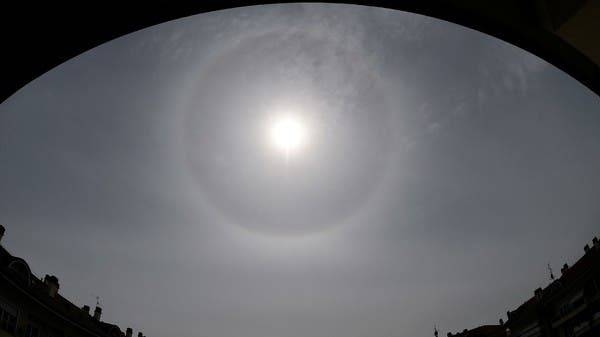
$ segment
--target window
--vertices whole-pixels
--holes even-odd
[[[17,314],[17,310],[11,305],[1,300],[0,301],[0,329],[10,333],[14,333],[16,328]]]
[[[26,281],[27,285],[30,285],[31,281],[31,272],[26,262],[19,258],[17,258],[13,260],[13,261],[9,263],[8,268],[21,278]]]
[[[30,323],[28,324],[27,324],[25,328],[24,337],[39,337],[40,335],[40,328],[35,325]]]

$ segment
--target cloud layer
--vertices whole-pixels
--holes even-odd
[[[62,294],[80,304],[91,304],[99,294],[107,320],[142,330],[149,336],[278,337],[429,336],[435,321],[445,333],[496,321],[503,312],[518,305],[546,280],[546,263],[557,266],[576,257],[597,228],[600,193],[600,105],[596,96],[557,69],[517,48],[469,29],[413,14],[359,6],[294,4],[249,7],[198,15],[152,27],[107,43],[66,63],[31,83],[0,106],[0,220],[8,229],[3,243],[10,251],[27,259],[36,273],[58,275]],[[312,129],[311,146],[291,163],[285,163],[264,145],[264,123],[271,116],[285,110],[304,115]]]

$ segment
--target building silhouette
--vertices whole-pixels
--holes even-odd
[[[500,319],[498,325],[488,325],[469,330],[464,330],[459,333],[448,333],[447,337],[600,337],[600,243],[597,237],[593,237],[591,246],[586,244],[584,248],[585,253],[571,268],[565,263],[561,269],[561,276],[556,280],[550,269],[551,277],[551,283],[544,288],[535,289],[533,296],[514,310],[507,312],[507,322]]]
[[[565,263],[561,269],[561,275],[558,279],[552,275],[550,284],[544,288],[537,288],[532,297],[515,309],[507,312],[507,321],[500,319],[498,325],[486,325],[456,333],[447,332],[448,337],[600,337],[600,241],[594,236],[591,246],[586,244],[584,248],[585,254],[571,267]],[[124,333],[117,325],[101,321],[102,309],[98,304],[91,315],[89,305],[79,307],[60,295],[59,291],[60,287],[58,277],[48,274],[42,279],[37,278],[31,271],[26,261],[9,253],[1,244],[6,229],[0,225],[0,337],[133,337],[133,330],[128,327]],[[433,335],[438,336],[438,330],[435,326]],[[138,332],[138,337],[145,337],[142,332]]]
[[[1,224],[0,227],[0,337],[127,337],[132,337],[134,331],[128,327],[124,333],[117,325],[101,321],[102,309],[98,304],[91,315],[89,305],[79,307],[60,295],[59,291],[60,287],[58,277],[51,275],[47,275],[42,279],[37,278],[31,271],[26,261],[9,253],[1,244],[5,229]],[[140,331],[137,337],[145,337]]]

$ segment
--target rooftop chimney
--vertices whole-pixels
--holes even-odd
[[[86,305],[85,304],[82,308],[82,310],[85,314],[89,315],[90,311],[90,306]]]
[[[143,333],[142,332],[138,332],[138,337],[143,337]]]
[[[540,300],[542,296],[543,293],[542,288],[537,288],[536,290],[535,288],[534,294],[536,298],[536,299]]]
[[[568,269],[569,267],[567,263],[565,263],[561,269],[561,275],[565,275],[564,274]]]
[[[0,225],[0,243],[5,233],[5,227],[2,225]]]
[[[592,241],[593,245],[595,248],[599,248],[600,247],[600,243],[597,237],[594,237]],[[3,230],[2,231],[3,233]]]
[[[499,320],[499,325],[502,326],[504,325],[504,321],[501,317]]]
[[[507,318],[509,321],[511,317],[511,313],[510,310],[508,311],[507,312]]]
[[[96,306],[94,311],[94,315],[93,316],[94,320],[99,321],[100,321],[102,310],[102,308],[98,306]]]
[[[54,297],[57,295],[59,287],[59,283],[57,277],[52,275],[45,275],[44,279],[44,283],[45,283],[48,289],[48,293],[50,297]]]
[[[133,332],[132,328],[128,328],[126,329],[126,333],[125,337],[132,337]]]

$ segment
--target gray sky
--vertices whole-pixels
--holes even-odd
[[[105,320],[142,330],[149,336],[214,337],[353,337],[430,336],[435,321],[444,333],[497,322],[501,315],[526,300],[536,287],[547,284],[547,262],[558,270],[564,261],[573,262],[600,226],[600,101],[593,93],[546,62],[504,42],[446,22],[402,12],[356,6],[315,4],[258,6],[203,14],[145,29],[102,45],[46,73],[0,105],[0,220],[8,229],[2,245],[27,260],[36,275],[57,274],[62,294],[78,305],[94,304],[96,294],[101,297]],[[267,142],[269,120],[288,113],[300,118],[308,133],[306,146],[286,159]]]

